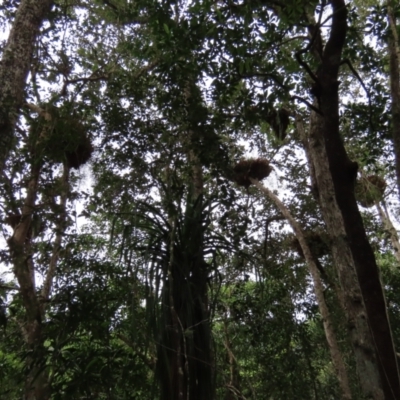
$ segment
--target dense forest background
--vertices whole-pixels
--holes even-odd
[[[0,251],[0,399],[62,399],[259,400],[400,399],[398,352],[400,348],[400,244],[397,229],[400,223],[400,6],[397,0],[328,1],[204,0],[5,0],[0,7],[0,25],[4,39],[0,44],[0,223],[2,237]]]

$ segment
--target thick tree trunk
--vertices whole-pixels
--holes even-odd
[[[167,269],[167,278],[164,282],[162,305],[165,309],[163,314],[161,339],[159,344],[157,360],[156,370],[160,384],[160,398],[163,400],[173,399],[180,400],[185,400],[187,397],[186,377],[187,373],[185,369],[184,350],[184,328],[179,315],[181,304],[175,293],[180,293],[176,289],[181,283],[179,268],[176,264],[175,244],[176,238],[176,216],[171,216],[169,221],[171,228],[169,240],[169,257]]]
[[[322,61],[317,73],[317,104],[321,113],[312,112],[311,120],[309,149],[315,170],[321,208],[332,242],[332,252],[344,294],[344,300],[352,334],[352,341],[357,363],[357,369],[364,394],[367,398],[378,399],[400,399],[400,387],[398,370],[386,305],[378,269],[372,249],[368,241],[354,194],[354,187],[357,171],[357,165],[349,160],[339,132],[339,119],[338,72],[341,61],[342,48],[345,42],[347,26],[347,12],[344,0],[332,0],[333,11],[332,26],[329,39],[323,52]]]
[[[309,145],[310,157],[315,168],[315,175],[318,187],[319,202],[330,237],[334,264],[337,271],[342,292],[342,299],[351,341],[355,357],[357,370],[361,387],[367,399],[384,399],[378,366],[375,354],[375,350],[370,332],[367,315],[350,248],[346,239],[346,234],[342,215],[335,199],[335,192],[329,168],[323,137],[323,120],[313,112],[311,119],[311,126],[309,138]]]
[[[328,307],[325,300],[323,287],[319,271],[309,246],[307,243],[304,233],[300,225],[294,218],[286,207],[275,194],[271,192],[268,188],[263,186],[260,182],[250,178],[251,182],[257,186],[263,193],[273,201],[282,214],[287,220],[292,228],[300,245],[307,263],[314,285],[314,290],[323,322],[324,329],[333,364],[335,369],[342,395],[342,399],[352,399],[346,368],[337,341]]]
[[[214,375],[212,349],[210,317],[208,302],[208,287],[207,283],[208,273],[208,265],[204,259],[204,239],[203,200],[203,173],[201,164],[198,156],[192,153],[189,159],[192,165],[193,181],[193,195],[187,199],[191,203],[192,213],[187,214],[185,232],[190,238],[190,244],[189,251],[185,256],[186,265],[190,266],[191,275],[189,280],[193,305],[193,315],[189,326],[193,333],[193,341],[190,345],[189,350],[189,398],[194,400],[209,399],[214,399]]]
[[[23,103],[24,99],[24,90],[27,76],[29,72],[35,41],[41,24],[52,4],[54,0],[22,0],[18,8],[14,23],[11,30],[7,43],[4,49],[3,56],[0,65],[0,174],[3,170],[5,161],[12,146],[13,136],[14,129],[19,115],[19,110]]]
[[[202,171],[197,159],[192,155],[190,161],[193,166],[193,183],[189,184],[189,191],[184,219],[178,233],[175,226],[177,222],[172,222],[172,232],[169,247],[168,279],[165,283],[163,303],[165,307],[165,328],[159,348],[158,363],[157,367],[161,388],[161,398],[167,400],[174,399],[191,400],[214,399],[211,336],[207,298],[207,265],[204,260],[203,251],[203,233],[204,229],[202,218]]]
[[[399,38],[396,23],[396,17],[394,11],[394,0],[388,0],[387,4],[388,10],[389,36],[388,37],[389,66],[390,76],[390,82],[391,98],[392,102],[391,106],[392,116],[392,133],[396,164],[396,169],[398,192],[400,197],[400,55]]]
[[[161,344],[159,349],[162,355],[158,362],[158,370],[161,375],[166,368],[169,373],[170,379],[160,377],[161,389],[161,399],[166,400],[180,399],[201,400],[205,399],[210,400],[214,399],[214,379],[211,337],[211,328],[209,320],[208,293],[207,281],[208,271],[207,264],[204,259],[203,182],[203,174],[201,162],[197,153],[193,129],[198,128],[185,121],[183,125],[186,132],[180,139],[186,151],[187,161],[191,168],[187,186],[188,190],[185,213],[180,222],[179,232],[174,232],[171,239],[167,289],[169,293],[168,302],[170,314],[166,316],[171,325],[164,334],[163,338],[166,342]],[[199,91],[192,82],[186,82],[183,92],[188,116],[193,92]],[[168,359],[172,361],[171,365],[164,364]],[[197,97],[192,101],[201,101]],[[177,219],[175,214],[171,219]]]

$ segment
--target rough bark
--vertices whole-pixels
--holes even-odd
[[[323,137],[323,120],[314,112],[311,117],[311,128],[309,138],[309,151],[315,170],[315,175],[318,186],[319,201],[331,242],[332,254],[342,293],[341,297],[344,307],[350,338],[355,356],[357,371],[363,393],[367,399],[384,399],[380,376],[369,326],[365,307],[354,264],[346,236],[343,219],[335,198],[335,192],[329,168]]]
[[[392,134],[396,164],[396,171],[398,191],[400,197],[400,58],[399,37],[397,32],[396,21],[394,10],[394,0],[388,0],[387,4],[389,29],[388,42],[389,64],[390,86],[391,97],[392,129]]]
[[[344,0],[332,0],[331,4],[333,8],[332,25],[329,38],[322,55],[322,61],[316,74],[317,80],[316,103],[321,113],[312,112],[311,118],[309,151],[315,170],[321,208],[332,242],[332,252],[344,295],[359,378],[365,397],[373,399],[400,399],[399,375],[390,326],[387,314],[386,305],[378,269],[372,249],[368,241],[354,194],[354,186],[358,166],[349,159],[339,133],[339,113],[338,74],[343,46],[345,42],[347,26],[347,12]]]
[[[342,394],[342,399],[351,399],[352,397],[345,365],[337,341],[329,311],[324,295],[324,290],[319,271],[300,224],[296,221],[287,208],[274,193],[271,192],[267,187],[263,186],[260,182],[250,178],[251,182],[257,186],[264,194],[272,200],[285,218],[286,218],[293,230],[301,247],[312,277],[314,286],[314,290],[319,308],[322,317],[325,334],[333,363],[339,383]]]
[[[310,178],[311,184],[311,191],[314,198],[318,201],[318,187],[315,174],[315,170],[309,147],[309,141],[306,134],[302,118],[296,114],[295,119],[296,129],[299,135],[303,145],[305,151]]]
[[[24,101],[24,90],[27,76],[30,70],[31,60],[34,49],[34,44],[41,24],[52,4],[54,0],[22,0],[18,8],[14,22],[7,43],[5,47],[0,65],[0,174],[3,170],[5,161],[12,146],[14,129],[18,118],[20,108]]]

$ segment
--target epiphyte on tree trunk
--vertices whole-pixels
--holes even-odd
[[[362,206],[367,208],[372,207],[378,202],[382,200],[386,186],[386,181],[381,177],[377,175],[370,175],[366,177],[362,177],[357,181],[355,191],[356,199]]]
[[[288,126],[290,121],[288,116],[290,115],[289,111],[284,108],[281,108],[277,110],[274,109],[270,111],[265,118],[266,122],[270,125],[276,137],[281,140],[284,140],[286,136]]]
[[[35,146],[39,151],[37,154],[57,163],[65,163],[68,167],[77,169],[89,160],[93,152],[93,147],[86,126],[82,123],[77,115],[72,112],[65,112],[52,105],[46,105],[46,118],[40,115],[38,119],[32,122],[31,129],[36,142]]]
[[[233,179],[239,186],[243,186],[247,188],[251,185],[250,178],[259,180],[263,180],[264,178],[268,177],[272,170],[268,160],[261,158],[256,159],[242,159],[235,165],[233,169],[234,173],[233,175]]]

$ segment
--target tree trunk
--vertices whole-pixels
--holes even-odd
[[[204,260],[203,253],[203,231],[202,210],[203,206],[202,197],[202,177],[201,168],[196,160],[191,157],[190,161],[193,166],[192,184],[189,184],[188,195],[185,213],[178,234],[176,226],[177,222],[173,222],[169,248],[168,278],[165,283],[163,301],[166,313],[164,324],[165,328],[159,348],[158,362],[157,369],[161,387],[161,399],[166,400],[192,400],[213,399],[213,379],[211,333],[207,300],[207,265]]]
[[[318,189],[319,201],[331,242],[332,252],[335,267],[337,271],[342,292],[342,297],[351,342],[353,347],[360,384],[364,394],[369,399],[384,399],[372,338],[368,324],[366,311],[351,252],[346,239],[346,234],[342,215],[335,199],[335,192],[330,174],[324,141],[322,135],[322,119],[313,112],[311,119],[311,125],[309,143],[310,156],[313,162]]]
[[[332,360],[339,383],[342,394],[342,399],[351,399],[352,397],[349,384],[348,377],[344,362],[337,341],[328,307],[325,300],[323,287],[319,271],[309,246],[307,243],[304,233],[299,224],[293,217],[285,205],[281,202],[279,198],[275,195],[267,188],[263,186],[260,182],[250,178],[251,182],[257,186],[263,193],[273,201],[282,214],[287,220],[291,226],[299,242],[311,274],[314,286],[314,290],[322,319],[325,333]]]
[[[50,10],[53,0],[22,0],[18,8],[14,22],[6,45],[4,49],[3,56],[0,65],[0,174],[3,170],[5,161],[12,146],[14,128],[17,122],[20,108],[24,101],[24,90],[27,76],[29,72],[36,38],[42,21]]]
[[[28,183],[26,199],[21,214],[21,219],[14,229],[14,234],[8,241],[10,251],[13,261],[14,269],[14,273],[18,281],[25,311],[26,320],[23,326],[23,332],[28,354],[25,360],[26,369],[25,390],[25,400],[45,400],[50,398],[50,393],[46,365],[45,350],[43,345],[42,330],[42,313],[39,300],[36,295],[36,291],[33,267],[31,263],[30,242],[32,214],[35,206],[38,182],[41,168],[38,164],[33,161],[31,172],[31,176]]]
[[[388,234],[393,247],[394,255],[400,266],[400,244],[399,237],[397,231],[393,225],[388,213],[385,203],[383,201],[383,209],[378,202],[376,205],[384,228]]]
[[[389,33],[388,38],[389,66],[391,98],[392,102],[391,106],[392,116],[392,133],[396,165],[396,171],[398,191],[398,195],[400,196],[400,58],[399,37],[397,32],[396,19],[394,8],[394,1],[388,0],[387,4],[388,12]]]
[[[229,374],[230,376],[229,381],[226,385],[226,390],[224,400],[237,400],[238,398],[242,398],[240,388],[240,374],[238,368],[238,364],[236,359],[232,350],[232,345],[230,337],[228,330],[228,316],[225,315],[223,323],[224,331],[224,339],[223,343],[227,353],[227,360],[229,367]]]
[[[14,267],[14,273],[19,283],[25,314],[25,318],[22,324],[23,334],[27,349],[27,356],[25,360],[26,371],[25,388],[25,400],[45,400],[50,399],[51,391],[48,377],[47,358],[46,350],[44,345],[45,339],[42,322],[45,312],[45,306],[48,302],[59,256],[61,244],[65,229],[67,200],[69,192],[69,168],[65,164],[61,180],[62,186],[60,195],[61,199],[59,206],[60,213],[56,227],[56,235],[52,255],[40,296],[35,285],[35,270],[32,241],[33,239],[32,218],[36,208],[36,200],[42,164],[42,160],[36,154],[36,149],[40,139],[35,142],[35,138],[32,138],[33,144],[31,150],[31,171],[26,190],[26,195],[19,222],[14,227],[14,232],[12,237],[8,239],[8,243]],[[35,112],[40,112],[47,121],[51,122],[51,116],[38,108]],[[48,127],[45,123],[41,136],[46,137]]]
[[[338,73],[341,62],[341,52],[345,42],[347,26],[347,12],[344,0],[332,0],[333,12],[330,36],[322,55],[322,61],[316,76],[317,80],[315,94],[317,98],[314,104],[319,108],[320,113],[313,111],[311,117],[309,151],[314,166],[321,208],[332,242],[332,251],[339,278],[344,294],[344,299],[360,382],[365,396],[372,399],[400,399],[400,387],[397,363],[386,306],[378,269],[372,249],[368,241],[354,194],[354,187],[357,171],[357,164],[350,161],[340,136],[339,127],[339,116]]]
[[[191,267],[190,285],[193,304],[193,318],[190,322],[190,326],[193,332],[193,343],[190,344],[189,375],[190,378],[189,399],[197,400],[206,399],[214,400],[214,379],[211,334],[210,315],[208,303],[208,287],[207,283],[208,273],[208,265],[204,259],[204,239],[203,200],[203,174],[201,165],[198,156],[192,153],[188,161],[192,164],[193,178],[193,195],[187,199],[193,209],[192,214],[188,214],[186,220],[187,226],[185,229],[186,234],[190,236],[190,250],[186,255],[186,264]]]
[[[203,174],[201,162],[197,153],[192,126],[183,124],[185,134],[180,139],[186,151],[187,161],[191,168],[187,181],[188,192],[185,212],[181,219],[175,215],[170,217],[175,221],[173,225],[173,231],[179,218],[180,228],[171,235],[168,280],[165,288],[169,293],[164,300],[168,302],[169,315],[165,316],[169,325],[163,336],[163,341],[159,347],[158,374],[164,374],[167,369],[169,377],[160,377],[162,400],[193,400],[214,399],[214,379],[211,337],[211,328],[209,320],[208,293],[207,279],[208,273],[207,264],[204,259],[203,185]],[[186,82],[183,92],[187,111],[192,97],[192,91],[199,90],[190,82]],[[170,365],[164,364],[170,360]]]

